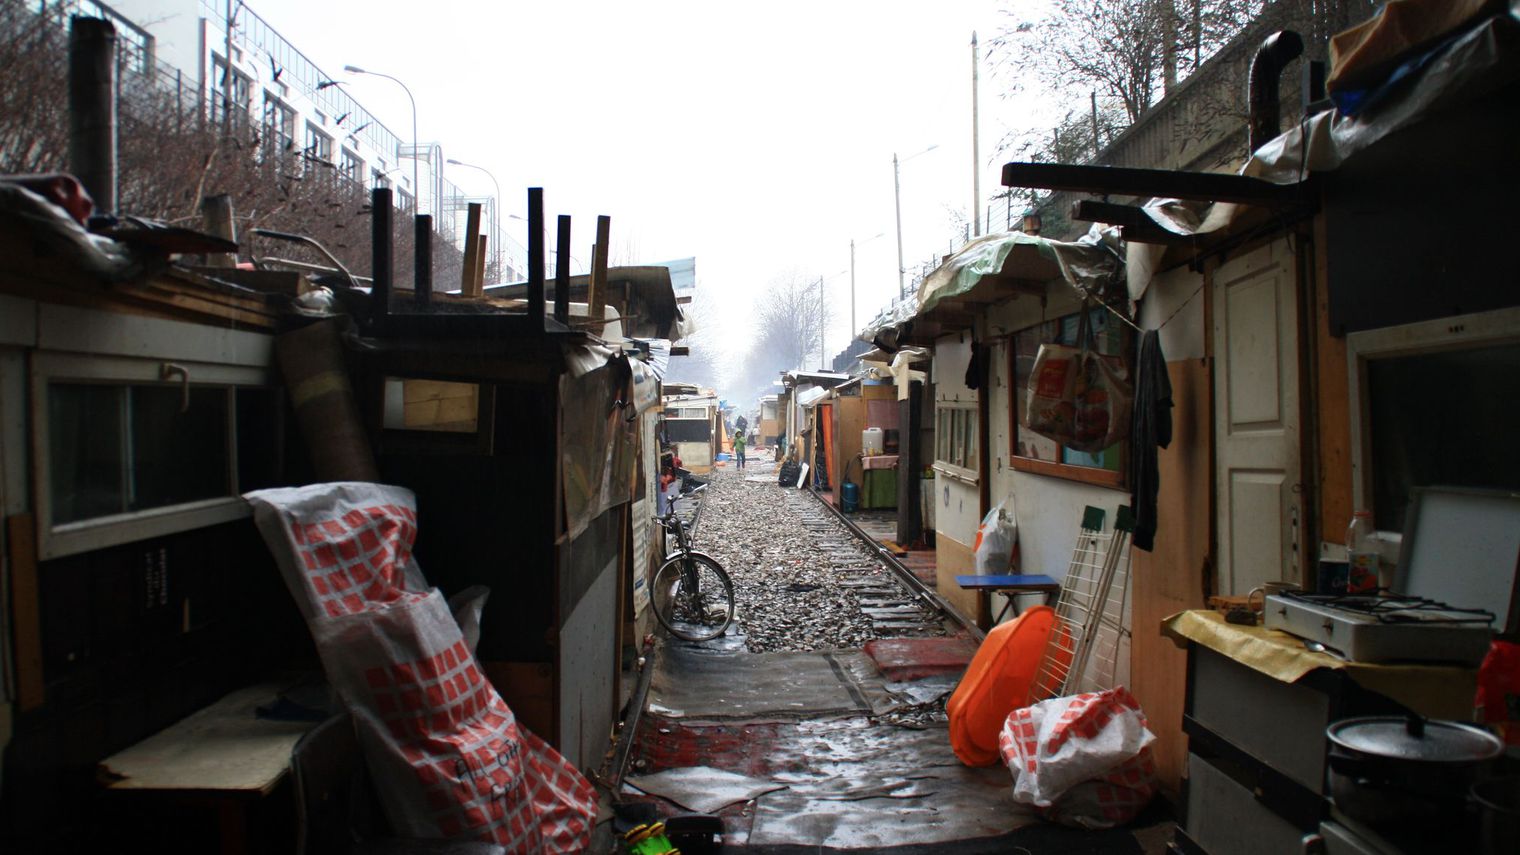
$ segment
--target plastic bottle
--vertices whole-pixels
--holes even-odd
[[[1351,594],[1370,594],[1377,590],[1379,583],[1379,551],[1374,538],[1374,528],[1371,512],[1360,510],[1355,512],[1348,528],[1346,538],[1348,569],[1347,592]]]

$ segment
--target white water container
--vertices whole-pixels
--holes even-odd
[[[862,453],[867,456],[882,454],[884,449],[884,430],[878,427],[867,427],[862,432]]]

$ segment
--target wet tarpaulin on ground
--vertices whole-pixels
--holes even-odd
[[[705,766],[692,766],[671,769],[649,775],[629,778],[624,782],[646,793],[659,796],[697,813],[712,814],[732,804],[751,800],[763,794],[786,788],[784,784]]]
[[[887,690],[876,668],[864,654],[853,651],[806,653],[715,653],[682,644],[667,644],[660,654],[660,664],[651,679],[649,710],[658,715],[690,718],[745,717],[860,712],[881,714],[901,705]]]

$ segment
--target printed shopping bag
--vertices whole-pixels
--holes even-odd
[[[412,553],[417,532],[414,496],[406,489],[355,481],[260,491],[244,496],[254,507],[256,521],[313,633],[327,677],[353,715],[376,788],[394,828],[408,837],[465,837],[500,843],[512,852],[581,852],[589,846],[595,807],[591,784],[551,747],[518,725],[512,712],[484,676],[457,621],[438,590],[427,588]]]

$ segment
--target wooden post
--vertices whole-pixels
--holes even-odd
[[[571,242],[571,216],[561,214],[558,218],[557,249],[554,306],[554,317],[557,322],[568,327],[569,323],[569,293]]]
[[[394,212],[391,188],[376,187],[371,191],[372,249],[371,321],[378,331],[382,330],[387,321],[394,274],[393,259],[393,218]]]
[[[592,268],[590,275],[588,302],[588,312],[591,322],[590,330],[599,336],[603,330],[603,316],[606,298],[606,282],[608,259],[608,244],[610,228],[610,217],[603,215],[598,217]]]
[[[488,235],[480,233],[477,237],[477,248],[475,260],[475,266],[471,296],[483,296],[486,263],[488,258],[487,248],[488,240]]]
[[[203,232],[237,243],[233,207],[230,194],[219,194],[212,196],[204,197],[201,204],[202,224]],[[221,268],[235,268],[237,259],[236,253],[208,253],[205,258],[206,266]]]
[[[465,254],[461,277],[461,293],[466,296],[474,296],[473,290],[479,247],[477,239],[481,223],[481,203],[468,203],[465,242]]]
[[[42,705],[45,699],[45,683],[41,619],[40,585],[37,563],[35,517],[31,514],[18,514],[7,519],[7,536],[10,553],[10,595],[13,620],[12,624],[19,710],[33,710]]]
[[[425,309],[431,305],[432,285],[432,215],[416,215],[414,223],[415,235],[414,262],[414,299],[417,306]]]
[[[542,331],[545,305],[544,285],[545,271],[545,230],[542,188],[528,188],[528,244],[529,266],[527,285],[527,310],[535,332]]]

